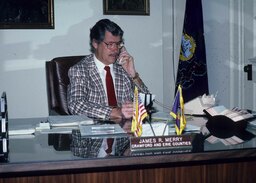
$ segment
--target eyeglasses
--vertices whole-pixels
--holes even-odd
[[[112,42],[108,43],[103,41],[105,45],[106,45],[108,49],[113,49],[117,47],[119,49],[121,49],[124,45],[124,43],[120,41],[121,42]]]

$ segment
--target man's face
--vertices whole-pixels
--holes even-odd
[[[99,60],[106,65],[113,64],[116,60],[119,54],[120,49],[118,46],[119,43],[120,45],[121,40],[120,36],[113,36],[110,32],[106,31],[104,40],[100,43],[95,42],[97,41],[93,41],[93,45],[95,49],[95,54],[98,60]],[[112,47],[111,45],[112,43]]]

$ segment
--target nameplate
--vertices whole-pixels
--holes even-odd
[[[130,142],[131,151],[148,150],[154,150],[174,148],[192,148],[192,142],[194,138],[195,135],[191,134],[187,135],[175,135],[163,136],[143,137],[131,137]]]

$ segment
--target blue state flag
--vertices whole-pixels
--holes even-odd
[[[176,81],[176,86],[175,93],[177,92],[179,84],[182,86],[183,94],[184,101],[185,103],[195,98],[204,94],[209,94],[208,83],[207,68],[206,61],[205,44],[204,37],[203,20],[202,5],[201,0],[186,0],[186,6],[184,20],[183,31],[181,40],[181,44],[179,60]]]
[[[178,90],[175,97],[172,109],[170,113],[170,115],[174,118],[176,122],[175,123],[175,127],[176,133],[177,135],[181,135],[186,126],[186,119],[184,113],[184,102],[182,94],[182,89],[180,85],[178,86]]]

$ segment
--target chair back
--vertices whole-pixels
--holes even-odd
[[[46,79],[47,89],[48,103],[49,115],[70,115],[67,104],[67,89],[70,82],[69,80],[68,73],[69,68],[71,67],[80,61],[84,56],[67,56],[65,57],[57,57],[53,59],[50,61],[46,61]]]

